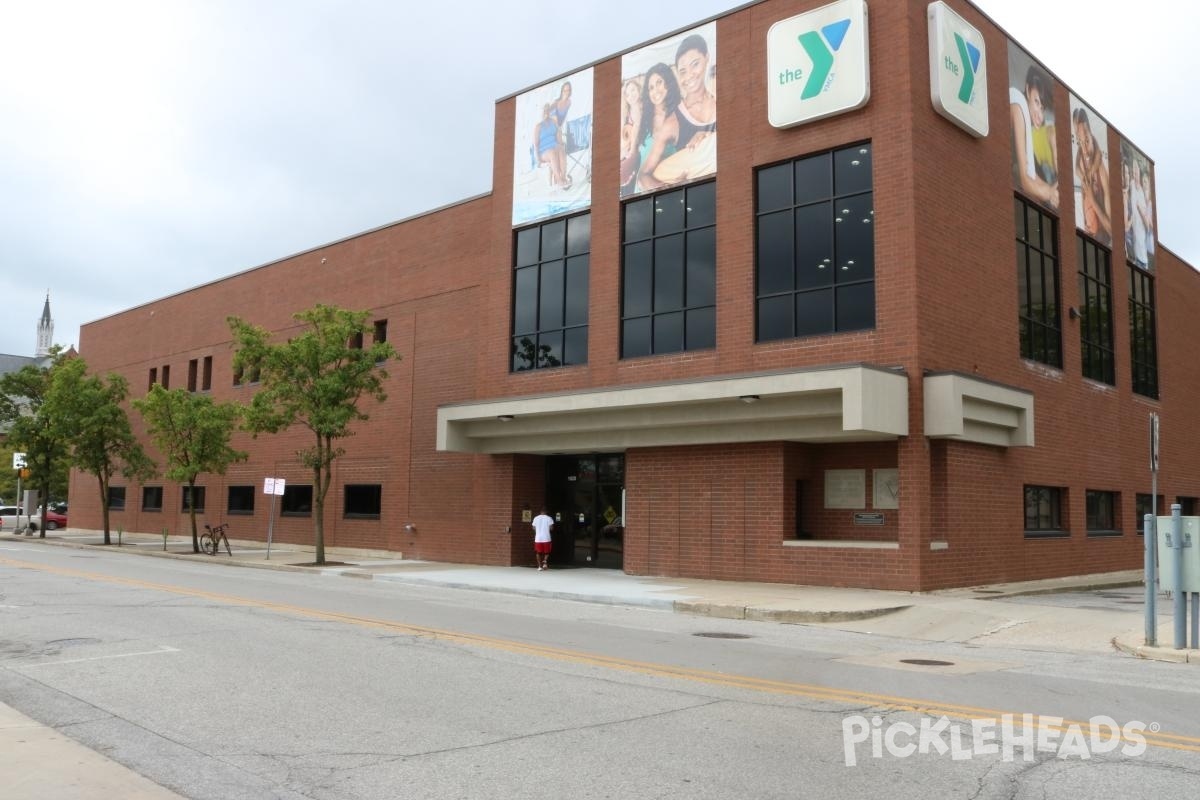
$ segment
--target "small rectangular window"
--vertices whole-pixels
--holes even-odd
[[[1062,517],[1064,490],[1059,487],[1035,486],[1026,485],[1024,489],[1024,528],[1026,537],[1045,537],[1066,536],[1070,533],[1064,528]]]
[[[125,507],[126,493],[126,487],[121,486],[117,487],[110,486],[107,493],[108,499],[108,506],[110,510],[123,510]]]
[[[227,513],[231,515],[253,515],[255,498],[254,486],[238,485],[227,487]]]
[[[1117,510],[1117,493],[1109,491],[1086,490],[1086,523],[1089,536],[1120,535],[1120,531],[1116,528]]]
[[[313,495],[313,489],[312,485],[292,484],[286,484],[281,504],[281,514],[285,516],[311,516]]]
[[[148,385],[147,390],[152,389],[157,382],[157,368],[152,366],[149,370],[148,381]]]
[[[144,486],[142,492],[142,511],[153,512],[161,512],[163,501],[163,487],[159,486]]]
[[[188,363],[188,373],[187,384],[189,392],[195,392],[197,389],[198,375],[198,359],[191,359]]]
[[[388,320],[376,320],[374,323],[374,343],[383,343],[387,341]]]
[[[351,349],[356,349],[360,350],[363,349],[364,337],[362,332],[358,331],[351,335],[347,345]]]
[[[1177,496],[1176,501],[1181,507],[1181,516],[1196,516],[1197,508],[1197,498],[1188,496]]]
[[[380,519],[381,511],[381,484],[360,484],[358,485],[345,485],[344,490],[344,518]]]
[[[212,356],[206,356],[203,360],[201,391],[207,391],[211,390],[212,380]]]
[[[190,512],[194,500],[195,511],[200,512],[205,511],[205,496],[206,494],[204,486],[194,486],[196,487],[182,486],[182,499],[181,510],[185,512]]]
[[[164,389],[170,389],[170,365],[163,365],[161,371],[161,383]]]
[[[1136,493],[1135,514],[1135,529],[1138,535],[1144,535],[1144,518],[1146,514],[1156,515],[1161,513],[1153,507],[1151,496],[1150,494]],[[1162,502],[1162,496],[1159,496],[1159,507],[1161,510]]]
[[[232,377],[232,383],[235,387],[243,385],[245,377],[245,371],[243,365],[235,365]]]

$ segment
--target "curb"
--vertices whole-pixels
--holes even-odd
[[[673,610],[678,613],[727,619],[740,619],[798,624],[813,623],[829,623],[865,620],[885,616],[912,607],[907,605],[850,611],[809,611],[789,609],[767,609],[750,606],[727,605],[673,601]]]
[[[490,586],[453,581],[439,581],[416,579],[403,575],[376,575],[364,576],[356,575],[353,577],[366,577],[374,580],[400,583],[416,586],[427,586],[498,593],[541,598],[577,601],[607,605],[621,605],[670,610],[677,602],[666,598],[632,598],[607,595],[583,594],[553,590],[524,589],[509,587]]]
[[[1158,646],[1136,645],[1126,644],[1115,637],[1111,640],[1113,647],[1119,651],[1140,659],[1159,661],[1163,663],[1171,663],[1190,664],[1200,666],[1200,650],[1192,649],[1184,649],[1180,650]]]

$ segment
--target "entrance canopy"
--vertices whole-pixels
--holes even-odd
[[[890,440],[908,434],[907,378],[904,372],[864,365],[825,368],[615,388],[450,405],[437,409],[437,447],[439,451],[542,454],[625,450],[630,447],[671,446],[762,441],[833,442]]]

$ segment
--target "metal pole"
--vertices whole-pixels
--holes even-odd
[[[17,496],[16,500],[17,510],[17,514],[14,531],[14,535],[19,535],[21,531],[21,504],[22,500],[21,479],[20,471],[18,469],[17,482]]]
[[[1172,537],[1171,548],[1175,550],[1173,567],[1174,587],[1174,602],[1173,606],[1174,624],[1174,646],[1176,650],[1186,649],[1186,596],[1183,590],[1183,529],[1180,504],[1176,503],[1171,505],[1172,527]]]
[[[1196,649],[1200,648],[1200,593],[1193,592],[1191,596],[1191,648]]]
[[[269,560],[273,534],[275,499],[275,495],[272,491],[271,498],[271,505],[269,515],[269,526],[266,558]]]
[[[1154,514],[1144,514],[1143,526],[1145,559],[1145,645],[1150,646],[1156,646],[1157,626],[1155,568],[1155,549],[1153,545],[1156,535],[1154,522],[1155,518]]]

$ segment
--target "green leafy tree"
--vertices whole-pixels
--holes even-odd
[[[230,447],[230,439],[241,417],[241,407],[233,403],[217,403],[208,395],[188,392],[182,389],[168,390],[156,383],[144,398],[132,400],[133,406],[141,413],[151,439],[166,460],[164,475],[169,480],[187,484],[190,498],[194,498],[196,478],[202,473],[224,474],[229,464],[247,459],[247,454]],[[189,507],[193,548],[196,553],[200,552],[197,529],[195,502],[190,502]]]
[[[26,462],[31,473],[27,486],[37,488],[44,508],[51,497],[65,495],[67,458],[67,437],[60,423],[46,407],[46,403],[53,377],[62,362],[61,348],[56,347],[51,352],[52,360],[48,366],[29,365],[0,377],[0,426],[7,427],[8,441],[15,451],[26,453]],[[45,524],[40,527],[40,537],[45,537]]]
[[[381,363],[397,354],[388,342],[374,342],[370,347],[362,347],[363,335],[368,332],[368,312],[357,312],[320,304],[293,317],[304,324],[303,331],[284,342],[271,344],[269,332],[235,317],[228,318],[235,345],[234,370],[243,374],[257,374],[261,386],[246,410],[244,426],[252,433],[277,433],[297,424],[308,430],[313,444],[296,453],[313,474],[315,563],[325,563],[323,524],[325,498],[331,482],[333,462],[344,453],[339,441],[353,435],[352,424],[369,418],[358,406],[363,399],[386,400],[382,382],[388,376]]]
[[[71,464],[97,477],[103,517],[104,544],[111,544],[110,526],[109,490],[112,477],[119,474],[130,480],[143,480],[154,474],[154,464],[145,454],[131,428],[128,415],[123,405],[128,396],[128,382],[120,375],[110,374],[103,378],[87,374],[87,364],[80,358],[73,358],[62,362],[54,372],[44,406],[61,428],[68,441],[68,458]]]

